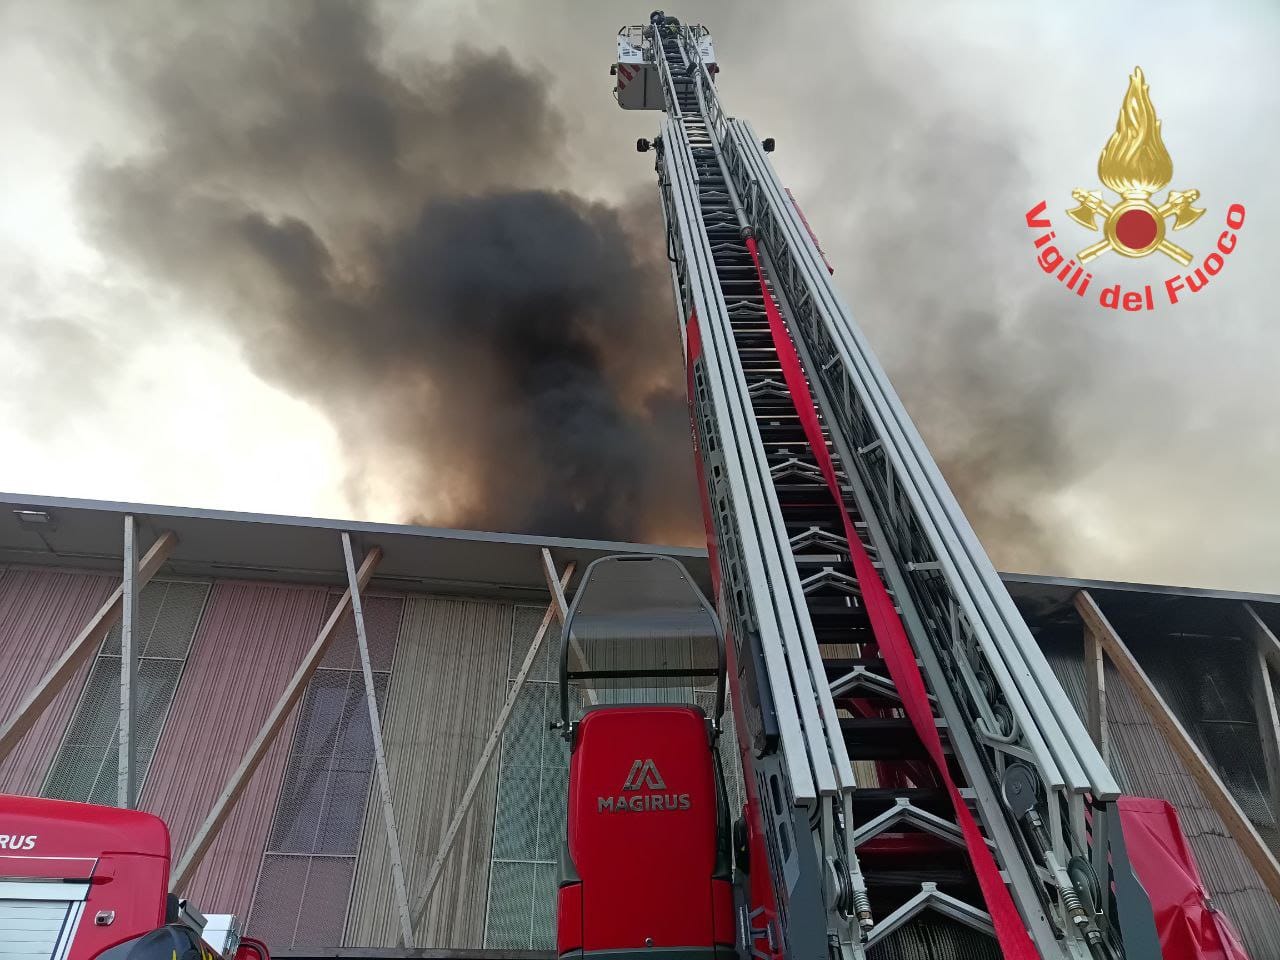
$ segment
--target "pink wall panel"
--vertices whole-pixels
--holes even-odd
[[[119,584],[119,578],[110,575],[59,570],[9,568],[0,572],[0,675],[6,679],[0,686],[0,717],[7,719]],[[82,691],[93,657],[89,657],[47,708],[11,754],[0,764],[0,793],[37,794]]]
[[[218,582],[214,585],[143,792],[141,806],[163,817],[170,826],[175,860],[181,855],[244,754],[318,632],[325,609],[326,589],[272,584]],[[291,716],[231,813],[184,894],[203,912],[247,914],[293,734],[295,718]]]

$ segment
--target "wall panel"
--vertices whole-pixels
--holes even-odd
[[[64,570],[7,568],[0,572],[0,669],[7,681],[0,686],[0,717],[7,718],[59,657],[120,582],[117,576]],[[0,765],[0,792],[30,794],[38,791],[83,689],[92,658],[88,658],[51,703],[9,756]]]
[[[170,826],[175,857],[180,856],[243,756],[319,630],[325,607],[325,588],[219,581],[212,590],[140,800],[142,807],[163,817]],[[189,896],[202,912],[247,914],[297,717],[291,715],[239,800],[183,895]]]
[[[389,770],[410,899],[417,897],[445,829],[455,810],[504,699],[512,624],[512,606],[495,602],[418,598],[407,601],[383,724]],[[496,763],[492,763],[445,868],[418,945],[471,949],[482,943],[494,812]],[[399,939],[385,835],[377,802],[367,809],[362,845],[345,939],[347,946],[395,947]]]

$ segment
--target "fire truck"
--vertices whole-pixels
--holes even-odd
[[[558,955],[567,960],[629,960],[656,953],[684,960],[1175,960],[1241,959],[1192,883],[1195,867],[1167,804],[1125,798],[1015,607],[840,294],[809,225],[766,158],[775,145],[723,111],[714,82],[720,70],[708,30],[659,12],[618,34],[614,93],[621,108],[662,111],[659,134],[636,145],[655,154],[714,594],[713,608],[680,565],[664,557],[607,557],[590,566],[562,623],[559,727],[571,749],[567,815],[556,904]],[[234,917],[206,917],[169,893],[170,840],[163,822],[145,813],[31,798],[0,797],[0,955],[63,960],[268,960],[264,945],[239,936]]]
[[[160,818],[143,812],[39,798],[5,796],[0,801],[0,956],[43,960],[270,960],[264,944],[240,936],[234,916],[203,916],[193,905],[169,893],[170,832]]]

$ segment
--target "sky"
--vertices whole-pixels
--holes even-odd
[[[678,393],[682,372],[662,257],[652,162],[632,145],[656,131],[657,115],[619,111],[609,91],[614,32],[650,11],[618,2],[285,4],[0,3],[0,466],[0,490],[308,515],[697,543],[696,507]],[[1280,7],[1270,3],[692,3],[667,11],[713,30],[726,109],[778,143],[772,158],[836,267],[834,278],[998,567],[1022,572],[1280,592],[1280,405],[1273,375],[1280,352],[1271,261],[1280,243],[1275,168],[1280,89]],[[1098,258],[1090,289],[1155,287],[1156,310],[1126,314],[1071,295],[1038,268],[1025,213],[1041,200],[1070,254],[1097,238],[1066,219],[1072,188],[1101,189],[1095,169],[1135,64],[1143,68],[1174,166],[1173,189],[1200,189],[1203,218],[1172,237],[1200,258],[1211,250],[1232,202],[1248,210],[1236,247],[1205,289],[1172,306],[1159,297],[1172,260]]]

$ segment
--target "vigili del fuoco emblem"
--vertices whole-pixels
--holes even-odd
[[[1068,258],[1057,246],[1062,243],[1047,214],[1048,202],[1042,199],[1026,213],[1026,227],[1039,232],[1033,242],[1038,266],[1047,276],[1055,278],[1064,289],[1083,299],[1091,292],[1101,307],[1132,312],[1156,310],[1160,282],[1147,282],[1135,289],[1126,289],[1123,282],[1093,284],[1094,276],[1085,266],[1110,249],[1125,258],[1139,259],[1159,250],[1184,268],[1191,267],[1194,255],[1167,235],[1195,224],[1206,211],[1193,205],[1201,198],[1199,189],[1169,190],[1161,203],[1154,197],[1173,179],[1173,166],[1141,67],[1134,67],[1115,128],[1098,159],[1097,172],[1103,184],[1120,197],[1117,203],[1104,200],[1101,190],[1074,189],[1071,194],[1078,205],[1065,211],[1075,222],[1092,231],[1102,231],[1103,238],[1079,251],[1075,258]],[[1237,202],[1227,206],[1223,229],[1212,248],[1192,270],[1163,278],[1164,301],[1173,306],[1206,288],[1225,266],[1226,258],[1237,248],[1238,232],[1245,222],[1245,206]]]
[[[1173,231],[1192,225],[1206,211],[1191,206],[1200,196],[1198,189],[1170,190],[1164,202],[1158,206],[1150,199],[1173,179],[1173,162],[1161,138],[1161,122],[1157,117],[1141,67],[1134,67],[1114,131],[1100,156],[1097,169],[1100,181],[1122,198],[1115,206],[1103,200],[1101,192],[1076,189],[1071,195],[1080,205],[1066,212],[1073,220],[1091,230],[1099,230],[1099,216],[1104,239],[1078,252],[1077,259],[1083,265],[1110,249],[1129,258],[1145,257],[1158,249],[1184,266],[1191,265],[1192,254],[1166,237],[1166,221],[1171,217]]]

